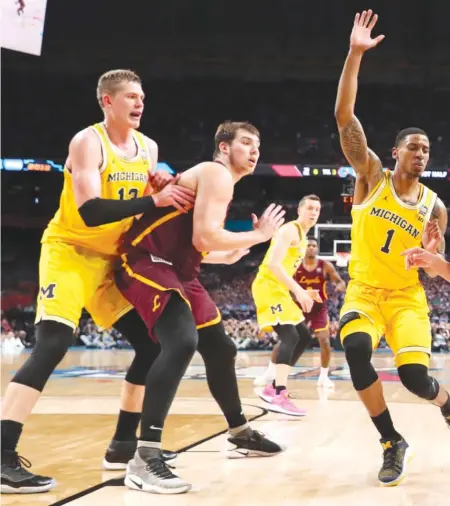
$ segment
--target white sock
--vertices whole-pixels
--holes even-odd
[[[329,369],[328,367],[326,368],[321,367],[320,378],[326,378],[328,377]]]
[[[272,380],[275,379],[276,373],[276,364],[271,361],[270,360],[268,367],[266,371],[267,376],[269,376]]]

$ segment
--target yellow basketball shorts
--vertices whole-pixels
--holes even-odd
[[[421,363],[428,366],[431,353],[431,327],[428,313],[429,311],[425,292],[423,287],[419,284],[399,290],[393,290],[374,288],[359,282],[352,280],[348,285],[343,306],[340,313],[341,327],[341,340],[355,332],[367,332],[371,336],[373,347],[377,348],[380,338],[384,335],[388,344],[395,356],[397,367],[410,363]],[[343,320],[352,313],[357,313],[358,317],[344,324]]]
[[[289,291],[280,283],[276,283],[270,280],[259,279],[257,278],[252,285],[252,293],[256,308],[258,325],[261,332],[271,332],[274,326],[280,324],[288,324],[297,325],[305,320],[304,314],[294,301]]]
[[[103,328],[109,328],[125,313],[132,309],[132,305],[124,298],[116,286],[113,275],[113,264],[115,257],[104,255],[83,247],[61,242],[51,242],[42,244],[39,266],[39,280],[40,284],[37,303],[36,318],[36,323],[45,320],[59,321],[76,329],[84,306],[97,325]]]

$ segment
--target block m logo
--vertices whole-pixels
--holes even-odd
[[[51,283],[45,287],[41,287],[39,292],[40,294],[40,299],[44,298],[51,299],[55,298],[55,295],[56,283]]]
[[[283,312],[281,303],[280,303],[275,306],[271,306],[271,310],[272,314],[279,313]]]

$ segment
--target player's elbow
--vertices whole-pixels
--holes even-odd
[[[101,221],[99,219],[98,211],[96,207],[96,198],[88,200],[78,207],[78,211],[80,216],[84,223],[88,227],[95,227],[100,225]]]
[[[208,251],[211,249],[211,245],[212,243],[210,235],[204,232],[200,231],[194,231],[192,241],[193,244],[196,249],[201,252]]]
[[[337,104],[335,108],[335,112],[334,113],[337,124],[339,128],[342,128],[348,124],[351,120],[353,116],[353,112],[350,108],[341,106],[342,105]]]
[[[272,260],[268,262],[268,267],[271,272],[276,274],[280,269],[280,263],[277,261]]]

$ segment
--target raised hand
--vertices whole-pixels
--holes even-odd
[[[264,241],[266,241],[272,238],[280,227],[284,224],[285,220],[285,212],[280,205],[276,205],[272,203],[264,212],[260,218],[258,219],[255,214],[251,214],[254,229],[259,231],[263,237]]]
[[[378,45],[385,37],[384,35],[380,35],[374,38],[371,37],[371,33],[377,22],[378,18],[377,14],[373,14],[372,10],[368,10],[356,14],[354,24],[350,38],[350,47],[353,49],[359,50],[364,52]]]

